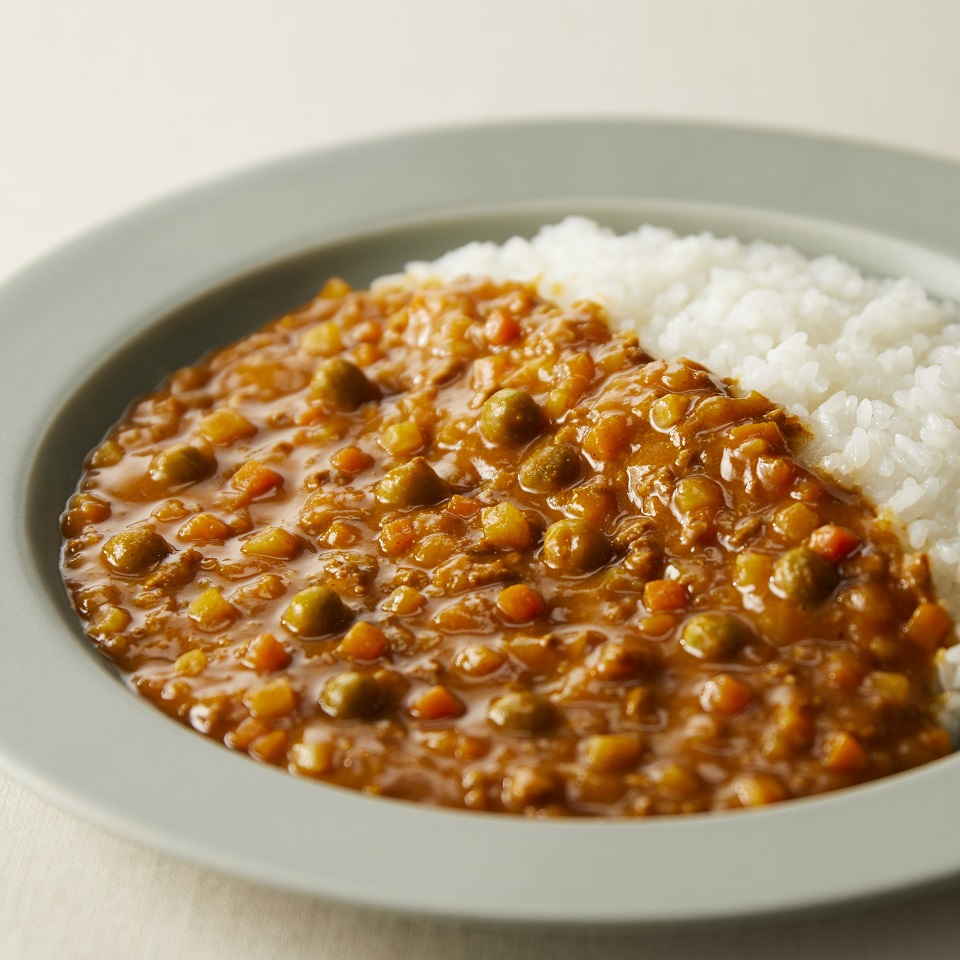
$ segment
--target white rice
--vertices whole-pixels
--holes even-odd
[[[746,389],[756,389],[804,419],[815,437],[804,455],[844,484],[858,487],[882,512],[900,518],[908,547],[929,553],[937,589],[956,619],[960,617],[960,311],[956,304],[935,300],[912,280],[866,278],[857,268],[830,255],[809,260],[791,247],[703,235],[683,236],[649,225],[622,237],[586,218],[570,218],[557,225],[544,227],[533,240],[514,238],[502,245],[474,242],[431,263],[412,263],[407,270],[415,279],[453,279],[467,274],[534,283],[541,295],[565,306],[583,298],[601,302],[617,326],[636,329],[643,347],[655,357],[690,357]],[[946,689],[960,688],[960,644],[946,655],[940,671]]]

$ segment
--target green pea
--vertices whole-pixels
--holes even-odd
[[[787,551],[774,564],[771,582],[785,597],[797,600],[802,603],[814,603],[822,600],[830,595],[839,582],[839,572],[836,565],[804,545]]]
[[[608,562],[612,555],[612,548],[610,542],[603,532],[585,520],[575,519],[563,519],[552,524],[545,532],[543,546],[543,555],[546,563],[564,575],[581,575],[594,571]]]
[[[337,719],[361,719],[371,717],[382,705],[384,698],[382,689],[374,677],[364,673],[350,671],[331,678],[324,687],[320,699],[321,706],[326,713]]]
[[[500,445],[511,445],[525,443],[539,434],[543,425],[542,413],[539,406],[527,391],[512,389],[503,389],[493,394],[485,403],[482,409],[480,423],[481,432],[489,442]]]
[[[519,478],[522,485],[525,489],[535,493],[555,493],[573,486],[582,476],[583,464],[579,451],[575,446],[568,444],[557,444],[541,448],[529,456],[520,469]]]
[[[101,555],[108,566],[117,573],[127,576],[139,576],[150,570],[173,550],[158,532],[147,528],[138,528],[121,532],[107,540],[101,551]]]
[[[282,624],[288,631],[305,639],[315,639],[334,633],[348,624],[352,618],[352,613],[335,591],[323,585],[314,585],[301,590],[292,598],[281,619]]]
[[[361,369],[353,363],[341,357],[334,357],[320,362],[317,367],[310,388],[311,396],[332,410],[339,412],[349,412],[357,410],[364,404],[380,397],[380,392],[376,385],[370,381]]]
[[[190,444],[185,443],[172,446],[161,451],[152,458],[148,471],[151,479],[168,487],[182,486],[199,482],[213,475],[217,467],[217,461],[213,454]]]
[[[735,654],[750,638],[749,630],[742,621],[733,615],[721,612],[709,612],[691,616],[683,627],[680,640],[681,645],[686,652],[699,659],[712,660],[723,660]]]
[[[488,710],[488,720],[497,728],[508,733],[520,735],[532,735],[544,732],[554,726],[557,718],[555,709],[548,699],[532,692],[523,691],[508,693],[492,702]]]
[[[383,503],[401,507],[409,507],[436,504],[450,495],[449,486],[430,466],[422,457],[417,457],[387,472],[376,488],[376,498]]]

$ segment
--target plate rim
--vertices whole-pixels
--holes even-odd
[[[182,752],[172,763],[200,783],[242,784],[258,802],[280,798],[293,809],[307,810],[303,790],[323,791],[325,812],[382,839],[385,826],[424,832],[448,842],[469,833],[468,852],[490,872],[498,866],[487,861],[492,846],[515,872],[494,895],[478,886],[417,888],[394,866],[381,871],[381,886],[370,889],[372,872],[346,864],[346,845],[325,848],[347,876],[335,881],[311,873],[309,863],[227,848],[224,832],[184,832],[183,818],[191,803],[190,790],[137,766],[154,798],[124,780],[125,769],[101,756],[96,769],[106,780],[92,785],[82,763],[71,763],[71,739],[24,691],[50,678],[50,669],[77,671],[83,677],[106,676],[87,650],[76,643],[31,662],[14,647],[20,689],[0,672],[0,764],[42,795],[123,835],[195,863],[276,886],[359,905],[425,916],[525,923],[659,926],[805,912],[946,884],[960,875],[960,846],[926,840],[930,856],[894,877],[884,874],[879,861],[861,867],[855,883],[847,865],[816,876],[820,889],[795,880],[775,890],[761,883],[737,892],[703,889],[679,903],[649,894],[632,905],[620,900],[605,909],[601,900],[612,871],[625,869],[622,844],[641,835],[640,852],[649,856],[697,844],[714,855],[728,854],[741,866],[765,863],[764,849],[776,850],[785,830],[803,832],[826,817],[839,817],[852,832],[889,827],[891,811],[915,802],[925,780],[960,787],[958,755],[878,784],[761,811],[644,822],[533,822],[492,815],[443,811],[321,788],[209,748],[209,743],[162,719],[118,684],[104,685],[90,729],[102,733],[109,710],[158,746]],[[540,151],[588,135],[614,145],[699,142],[725,148],[753,146],[761,165],[794,156],[794,175],[802,177],[805,163],[842,158],[845,174],[864,165],[880,183],[894,174],[925,179],[925,188],[910,180],[906,197],[924,196],[941,183],[960,201],[960,166],[941,159],[890,148],[803,134],[679,121],[572,119],[473,125],[397,134],[269,161],[146,204],[65,243],[0,285],[0,323],[32,306],[38,317],[66,317],[55,291],[68,289],[81,300],[80,314],[110,292],[103,276],[83,276],[83,271],[109,255],[136,274],[164,249],[156,236],[170,231],[190,248],[189,225],[211,229],[219,213],[228,224],[237,204],[256,210],[257,190],[265,202],[277,201],[353,164],[360,182],[388,158],[413,181],[408,200],[379,223],[414,219],[431,187],[413,168],[426,155],[510,143]],[[25,573],[35,564],[24,540],[28,529],[15,504],[26,502],[29,473],[22,468],[37,455],[37,436],[63,402],[56,377],[47,382],[16,365],[13,356],[45,349],[42,321],[33,327],[13,329],[13,346],[0,362],[7,397],[28,386],[38,407],[21,422],[3,424],[4,441],[15,453],[0,464],[0,599],[15,628],[30,629],[30,619],[18,605],[39,593]],[[210,254],[188,274],[175,255],[165,269],[182,277],[176,292],[163,290],[163,270],[111,307],[130,335],[140,321],[157,318],[188,294],[257,266],[258,239],[245,234],[244,241]],[[343,236],[351,211],[341,208],[323,224],[272,224],[273,259]],[[960,243],[940,226],[923,236],[923,221],[909,218],[904,239],[960,259]],[[38,757],[11,743],[10,729],[28,715],[48,745],[54,732],[66,739]],[[458,183],[444,181],[439,204],[419,210],[422,218],[450,209]],[[568,858],[580,875],[563,877],[563,861],[551,847],[560,836],[575,845]],[[560,877],[571,887],[546,897],[533,883],[544,876]],[[51,366],[73,372],[90,361],[89,350]],[[82,709],[83,695],[59,685],[61,704]],[[513,837],[523,844],[529,864],[501,849]],[[377,229],[377,217],[367,204],[368,217],[353,225],[358,233]],[[61,637],[69,632],[47,610],[41,622]],[[925,795],[927,815],[943,817],[943,802]],[[876,231],[884,217],[868,217],[855,227]],[[450,856],[429,853],[434,867],[450,867]],[[487,172],[482,197],[500,189]],[[850,207],[839,207],[840,223],[850,225]],[[829,193],[816,209],[829,208],[836,193]],[[292,836],[281,829],[272,839],[291,842]],[[852,838],[831,834],[844,850]]]

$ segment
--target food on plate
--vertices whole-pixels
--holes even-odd
[[[63,577],[88,634],[140,695],[205,735],[292,773],[375,794],[469,809],[545,815],[643,816],[757,806],[861,783],[942,757],[951,750],[954,623],[958,504],[949,484],[960,458],[948,387],[960,370],[954,315],[907,282],[872,282],[833,258],[809,261],[783,248],[645,229],[622,238],[575,218],[530,240],[468,247],[357,292],[332,279],[312,303],[171,377],[157,392],[136,402],[95,451],[63,516]]]

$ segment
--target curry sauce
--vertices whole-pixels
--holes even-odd
[[[376,794],[476,810],[549,815],[651,815],[753,806],[837,789],[913,767],[950,752],[950,736],[936,723],[935,653],[953,639],[953,622],[934,595],[925,556],[910,554],[864,499],[804,464],[802,424],[759,393],[744,394],[692,361],[652,359],[632,336],[612,332],[600,307],[586,302],[564,311],[523,285],[466,280],[450,285],[383,285],[364,293],[332,280],[309,305],[175,375],[156,393],[137,402],[93,454],[62,519],[64,579],[87,633],[138,693],[205,736],[299,775]]]

